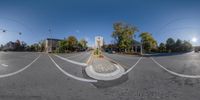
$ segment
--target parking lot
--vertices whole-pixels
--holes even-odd
[[[64,100],[68,99],[73,100],[113,100],[111,99],[120,100],[188,100],[199,100],[200,96],[200,76],[200,65],[200,54],[191,52],[191,53],[180,54],[166,55],[159,55],[147,57],[141,57],[132,55],[110,54],[104,53],[105,56],[113,60],[123,66],[127,73],[120,78],[115,80],[109,81],[102,81],[93,79],[87,76],[84,70],[87,65],[87,62],[90,57],[91,52],[86,52],[66,54],[50,54],[35,52],[0,52],[0,99],[7,100]]]

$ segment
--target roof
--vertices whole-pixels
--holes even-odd
[[[135,40],[133,40],[133,45],[141,45],[141,43]]]
[[[62,39],[58,39],[50,38],[45,39],[47,40],[51,40],[58,41],[62,41]]]

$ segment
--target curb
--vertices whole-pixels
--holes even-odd
[[[121,77],[123,74],[124,76],[123,72],[124,74],[124,70],[121,66],[114,64],[117,68],[118,70],[115,71],[111,73],[99,73],[94,70],[92,65],[89,66],[85,68],[85,70],[88,76],[89,76],[95,79],[100,80],[109,81],[110,80],[114,80]]]

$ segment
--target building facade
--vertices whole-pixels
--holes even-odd
[[[96,36],[95,39],[95,48],[101,48],[103,45],[104,41],[102,36]]]
[[[142,54],[143,53],[142,44],[139,42],[135,40],[134,40],[132,44],[132,50],[131,51],[135,53],[139,53]]]
[[[45,50],[47,53],[51,53],[57,49],[58,47],[59,49],[59,41],[63,41],[61,39],[57,39],[47,38],[45,42]]]

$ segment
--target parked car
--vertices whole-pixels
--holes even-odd
[[[107,52],[110,54],[115,54],[117,52],[110,50]]]
[[[113,51],[111,52],[114,54],[117,52]]]
[[[108,50],[107,53],[112,54],[112,51],[110,50]]]
[[[194,52],[199,53],[200,49],[200,48],[196,47],[194,50]]]

